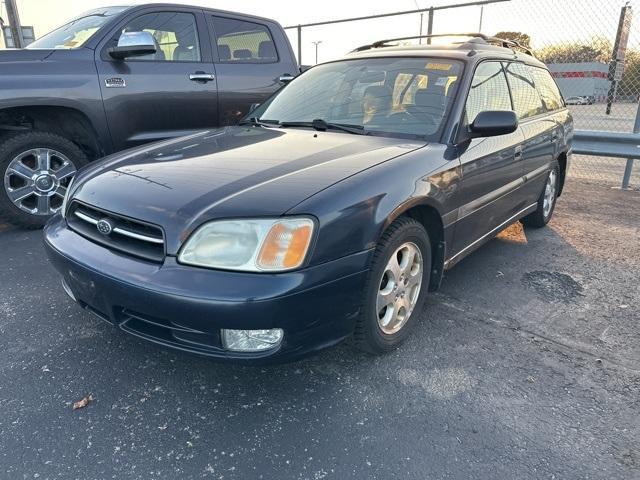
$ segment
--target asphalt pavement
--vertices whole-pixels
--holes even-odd
[[[297,363],[267,367],[227,365],[163,349],[120,332],[78,308],[66,296],[42,249],[41,232],[0,227],[0,478],[157,479],[190,478],[241,479],[640,479],[640,192],[624,192],[597,185],[572,182],[560,200],[549,228],[529,231],[516,224],[447,273],[440,291],[430,296],[415,333],[402,348],[384,357],[369,357],[344,344]],[[72,404],[91,394],[92,401],[75,411]]]

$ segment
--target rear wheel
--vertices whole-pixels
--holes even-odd
[[[389,227],[382,237],[376,249],[364,294],[364,301],[354,334],[354,341],[357,347],[370,353],[381,354],[394,349],[402,343],[410,332],[424,303],[429,282],[431,263],[431,248],[428,235],[421,223],[409,218],[400,218]]]
[[[78,146],[66,138],[53,134],[42,132],[29,132],[11,137],[0,144],[0,173],[3,179],[3,186],[0,190],[0,216],[14,224],[29,228],[37,228],[43,226],[49,218],[60,210],[65,193],[78,168],[88,163],[87,157]]]
[[[522,222],[527,226],[538,228],[544,227],[550,220],[554,211],[556,202],[559,183],[558,167],[556,165],[549,173],[543,190],[538,200],[536,210],[522,219]]]

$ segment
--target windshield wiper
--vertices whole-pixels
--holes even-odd
[[[246,125],[267,126],[278,126],[279,122],[275,120],[262,120],[255,117],[250,117],[250,118],[243,120],[237,124],[240,125]]]
[[[325,131],[330,129],[339,130],[354,134],[365,135],[369,134],[362,125],[348,124],[329,122],[322,119],[314,119],[314,121],[308,122],[299,121],[301,122],[290,121],[280,122],[279,125],[283,127],[311,127],[319,131]]]

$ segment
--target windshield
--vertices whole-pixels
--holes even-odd
[[[293,81],[285,88],[248,115],[266,123],[277,122],[285,126],[290,123],[308,123],[319,120],[332,124],[345,125],[362,129],[363,133],[394,136],[415,136],[435,138],[439,133],[456,91],[457,80],[462,70],[462,63],[452,60],[421,57],[417,58],[372,58],[333,62],[314,67]]]
[[[49,33],[27,46],[28,49],[69,49],[81,47],[90,39],[92,35],[106,23],[111,18],[129,7],[112,7],[90,11]]]

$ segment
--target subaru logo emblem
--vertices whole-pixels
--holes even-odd
[[[97,222],[96,227],[99,233],[103,234],[104,235],[108,235],[113,231],[113,227],[109,221],[105,219],[102,219]]]

